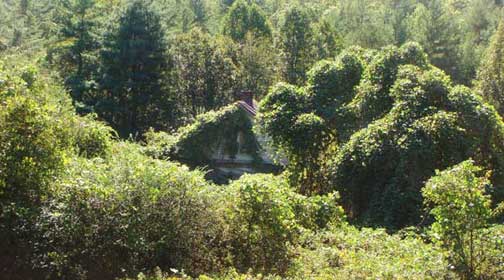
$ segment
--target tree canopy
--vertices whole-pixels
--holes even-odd
[[[424,181],[430,177],[436,169],[443,169],[471,157],[481,165],[494,171],[492,179],[497,189],[493,196],[496,202],[502,201],[503,167],[504,124],[494,108],[488,105],[470,89],[462,86],[453,86],[448,76],[428,63],[422,49],[417,44],[407,44],[399,48],[389,47],[374,53],[370,58],[365,58],[365,50],[351,50],[342,54],[334,61],[325,61],[318,64],[310,71],[307,86],[301,87],[281,84],[274,88],[262,102],[260,112],[260,123],[263,129],[272,136],[274,144],[287,152],[294,176],[303,178],[294,181],[301,190],[322,193],[335,190],[340,191],[350,216],[366,223],[401,227],[418,222],[421,214],[421,189]],[[310,127],[303,126],[302,133],[296,130],[301,122]],[[313,168],[312,164],[323,162],[321,168]],[[315,152],[301,143],[316,147]]]
[[[211,280],[348,279],[502,279],[504,275],[504,183],[503,0],[117,0],[0,0],[0,279],[95,279],[148,280],[189,279]]]

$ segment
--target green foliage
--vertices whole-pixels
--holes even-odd
[[[105,157],[109,152],[112,145],[112,141],[111,137],[115,135],[115,132],[109,127],[97,120],[95,115],[86,115],[88,116],[76,118],[75,129],[76,127],[75,136],[75,140],[78,152],[82,156],[90,158],[95,157]]]
[[[169,0],[139,1],[135,0],[0,0],[0,219],[0,279],[112,279],[132,276],[141,279],[307,279],[477,279],[502,279],[503,228],[500,224],[504,215],[504,128],[499,101],[501,26],[494,36],[481,67],[475,90],[453,84],[469,84],[501,16],[502,1],[474,0],[379,0],[297,1]],[[169,161],[173,159],[211,166],[211,154],[219,147],[232,156],[244,150],[260,159],[250,117],[235,105],[225,106],[235,100],[237,91],[251,89],[262,104],[257,121],[261,133],[269,134],[274,145],[288,159],[286,172],[280,176],[248,175],[224,187],[205,182],[205,174]],[[340,198],[350,221],[394,230],[413,223],[421,228],[433,222],[428,235],[416,236],[409,228],[392,235],[381,229],[360,229],[347,225]],[[113,131],[102,120],[119,130],[120,137],[144,134],[145,146],[117,141]],[[416,42],[374,50],[361,48],[403,44],[409,40],[420,41],[426,52]],[[422,204],[432,207],[431,217],[422,217]],[[279,77],[295,85],[281,83],[271,88],[270,94],[263,96]],[[54,80],[63,81],[74,101],[56,84]],[[175,133],[167,132],[193,120],[197,121]],[[244,133],[245,148],[236,143],[240,132]],[[79,113],[97,112],[83,118],[74,114]],[[454,168],[435,173],[461,162]]]
[[[24,204],[36,203],[39,199],[41,194],[41,189],[47,185],[62,167],[65,156],[65,150],[69,145],[68,136],[63,129],[59,128],[57,120],[51,118],[51,113],[47,107],[41,106],[34,101],[22,96],[16,96],[8,99],[5,103],[1,105],[0,124],[0,179],[2,207],[10,202],[17,202]]]
[[[431,60],[432,64],[442,69],[447,73],[451,75],[454,80],[458,80],[462,78],[458,74],[461,72],[457,64],[458,58],[458,53],[456,49],[458,42],[456,25],[454,25],[447,10],[443,6],[442,1],[437,0],[425,2],[427,4],[418,3],[414,11],[406,20],[407,29],[409,33],[409,40],[417,41],[424,47]]]
[[[341,51],[343,47],[343,43],[341,38],[332,25],[326,20],[322,20],[316,24],[315,29],[315,34],[316,54],[318,59],[330,59],[334,57]]]
[[[372,122],[365,128],[355,133],[338,151],[330,164],[332,186],[339,186],[343,197],[350,198],[348,206],[353,215],[362,217],[366,220],[393,225],[400,225],[413,217],[412,223],[419,217],[420,201],[419,191],[424,181],[431,176],[436,168],[445,168],[469,157],[477,158],[480,163],[495,170],[496,174],[502,174],[502,164],[498,159],[502,153],[502,147],[497,143],[503,139],[502,123],[493,117],[495,113],[488,109],[481,101],[474,98],[464,105],[470,108],[459,107],[461,88],[451,89],[446,77],[437,70],[422,72],[417,69],[412,72],[406,68],[401,68],[396,83],[390,91],[390,96],[396,99],[391,110],[382,118]],[[467,109],[482,116],[478,123],[467,122],[470,114]],[[498,175],[493,178],[496,184],[500,184],[502,175]],[[501,195],[496,195],[494,200],[499,201]],[[470,97],[475,95],[465,90]],[[489,149],[476,148],[484,146]]]
[[[311,105],[314,111],[328,121],[333,119],[336,115],[340,114],[341,107],[352,99],[355,94],[354,87],[360,83],[363,71],[363,64],[360,58],[354,53],[345,51],[338,56],[335,61],[322,61],[317,63],[308,73],[308,87],[310,90],[310,97]]]
[[[51,197],[54,183],[64,172],[70,159],[79,154],[91,157],[106,157],[111,144],[111,129],[89,117],[79,117],[75,115],[68,96],[49,78],[32,66],[20,68],[4,66],[0,61],[0,140],[0,233],[3,237],[0,246],[0,254],[7,278],[18,277],[34,278],[36,274],[31,272],[31,261],[34,248],[30,242],[36,242],[35,220],[40,214],[41,208]]]
[[[233,242],[234,262],[237,267],[244,270],[249,267],[253,267],[255,271],[281,273],[286,270],[291,258],[289,251],[289,246],[295,244],[304,226],[313,229],[325,228],[329,223],[338,224],[344,219],[343,211],[336,203],[338,198],[336,194],[323,197],[317,197],[307,198],[295,193],[284,178],[267,175],[246,175],[231,184],[225,197],[229,197],[228,203],[233,201],[229,207],[229,213],[232,236],[234,236]]]
[[[463,279],[496,279],[502,276],[503,270],[499,267],[503,260],[503,255],[499,254],[504,248],[504,243],[498,238],[503,234],[502,227],[496,227],[489,229],[489,223],[493,215],[491,207],[491,197],[486,193],[492,188],[488,175],[482,176],[482,169],[474,165],[473,161],[469,160],[452,167],[446,171],[438,172],[428,181],[422,192],[427,206],[432,206],[430,212],[436,220],[431,227],[432,237],[450,250],[450,260]]]
[[[48,95],[49,90],[58,91],[54,88],[50,88],[39,79],[37,70],[31,66],[23,69],[7,69],[0,60],[0,199],[3,207],[10,203],[17,203],[29,207],[38,202],[45,188],[62,168],[66,157],[70,153],[73,143],[73,133],[65,126],[68,116],[66,100],[59,99],[55,92],[52,97]]]
[[[179,101],[189,116],[195,117],[208,111],[217,109],[231,102],[236,91],[238,71],[235,63],[232,58],[234,54],[229,54],[224,46],[232,48],[233,42],[225,39],[219,40],[212,38],[208,33],[196,28],[185,34],[181,34],[176,37],[173,46],[170,51],[173,58],[176,81],[175,85]]]
[[[502,201],[502,173],[504,166],[502,160],[503,123],[488,106],[468,89],[463,87],[452,87],[450,79],[441,71],[429,65],[425,54],[417,44],[409,43],[400,48],[388,47],[370,55],[356,49],[345,51],[334,61],[321,61],[310,71],[307,85],[303,88],[280,84],[272,89],[270,93],[261,103],[258,125],[271,136],[275,147],[284,151],[289,159],[288,170],[292,179],[291,183],[306,193],[340,190],[348,215],[365,223],[386,225],[392,228],[416,222],[420,219],[421,200],[420,189],[436,168],[444,168],[472,157],[479,163],[495,171],[492,180],[498,186],[493,196],[495,202]]]
[[[238,51],[238,61],[240,81],[240,88],[243,89],[249,90],[254,93],[256,98],[261,98],[266,94],[279,74],[274,70],[277,63],[277,55],[271,52],[271,44],[270,40],[259,37],[255,37],[248,32]]]
[[[282,53],[282,75],[286,82],[296,85],[302,84],[306,79],[306,72],[314,61],[313,46],[314,34],[309,15],[306,9],[298,6],[294,6],[286,11],[279,29],[279,39],[278,46]]]
[[[178,140],[177,136],[164,132],[156,132],[151,129],[143,135],[146,144],[143,150],[143,152],[147,155],[157,159],[169,159],[170,155],[174,152],[175,146]]]
[[[337,29],[342,35],[347,46],[354,45],[359,45],[366,48],[378,48],[393,43],[394,31],[387,9],[391,9],[398,11],[397,7],[387,7],[392,1],[376,1],[354,0],[341,0],[336,8],[332,12],[333,16],[331,17],[335,23]]]
[[[236,251],[235,256],[238,267],[253,267],[266,272],[272,271],[281,272],[285,270],[288,264],[288,245],[296,240],[298,232],[295,212],[288,198],[293,194],[285,181],[276,180],[271,176],[244,176],[243,178],[231,184],[230,188],[237,190],[230,193],[236,201],[232,207],[230,216],[233,234],[238,239],[233,247]]]
[[[409,64],[418,66],[424,69],[429,68],[427,57],[420,45],[413,43],[407,43],[398,49],[393,47],[385,48],[371,59],[365,70],[363,82],[359,85],[359,89],[351,105],[352,109],[363,122],[359,125],[363,127],[370,122],[384,116],[384,113],[388,112],[392,107],[393,101],[388,92],[394,83],[400,66]]]
[[[365,228],[361,230],[348,226],[333,227],[326,231],[315,235],[309,234],[303,236],[301,246],[296,247],[294,252],[297,256],[286,275],[291,279],[454,279],[454,275],[448,270],[448,264],[444,259],[444,252],[431,244],[425,244],[419,236],[409,235],[402,237],[398,235],[389,235],[382,229],[377,230]]]
[[[503,77],[504,69],[502,66],[504,59],[502,52],[502,45],[504,42],[504,23],[501,22],[495,34],[492,38],[491,44],[486,51],[485,56],[480,69],[478,73],[477,88],[486,101],[494,106],[501,116],[504,116],[504,99],[503,84],[504,82]]]
[[[95,108],[100,117],[108,121],[119,133],[123,137],[127,137],[131,134],[146,132],[149,127],[160,128],[169,127],[173,118],[172,114],[174,110],[170,97],[163,80],[163,72],[169,70],[169,64],[166,58],[167,46],[164,39],[164,35],[159,16],[154,12],[150,10],[140,1],[135,1],[121,17],[119,27],[113,30],[107,35],[102,56],[103,74],[101,86],[102,90],[101,95],[97,98]]]
[[[480,67],[485,50],[489,44],[492,35],[497,28],[498,21],[500,18],[501,12],[496,6],[496,1],[476,0],[474,1],[470,1],[466,4],[464,18],[461,22],[459,32],[462,34],[460,44],[460,62],[459,71],[463,73],[458,75],[461,76],[466,80],[461,82],[465,84],[474,84],[470,80],[476,77],[478,68]]]
[[[35,251],[37,267],[52,277],[67,279],[92,279],[98,277],[111,279],[117,276],[135,275],[140,271],[158,266],[165,269],[178,268],[197,274],[219,267],[220,249],[226,249],[218,244],[222,225],[219,218],[212,214],[213,196],[201,172],[191,172],[186,168],[173,163],[151,159],[140,154],[134,144],[121,143],[115,145],[109,160],[95,159],[77,159],[71,162],[65,175],[52,186],[51,199],[44,203],[41,214],[35,223],[38,234],[32,241]]]
[[[238,144],[236,140],[239,132],[244,133],[245,143],[244,148],[254,157],[258,158],[258,151],[259,147],[252,130],[252,122],[250,118],[244,110],[240,108],[238,104],[232,104],[218,111],[211,111],[198,116],[193,124],[181,128],[177,133],[177,139],[175,151],[175,157],[196,165],[210,163],[213,153],[222,145],[225,152],[234,157],[238,152]]]
[[[243,0],[239,0],[234,2],[232,6],[229,9],[224,19],[223,26],[223,33],[231,38],[235,41],[240,42],[244,41],[248,33],[252,34],[255,37],[259,38],[263,37],[267,38],[271,38],[272,34],[271,28],[265,15],[259,6],[253,3],[251,4]]]
[[[269,135],[277,146],[286,149],[296,149],[293,143],[293,139],[297,134],[293,130],[293,126],[298,116],[306,112],[307,98],[306,94],[302,91],[294,86],[282,83],[279,83],[271,89],[269,93],[261,102],[259,107],[260,109],[258,119],[258,123],[261,129]]]
[[[98,61],[97,51],[99,46],[98,41],[96,15],[96,0],[73,0],[64,4],[64,11],[66,12],[62,18],[61,28],[58,41],[52,48],[48,50],[48,59],[65,77],[65,85],[69,88],[73,98],[77,102],[83,102],[87,105],[92,105],[93,101],[90,92],[94,90],[96,73]]]

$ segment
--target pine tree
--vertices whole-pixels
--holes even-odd
[[[490,1],[484,0],[473,0],[467,4],[467,7],[464,7],[463,13],[464,19],[461,32],[463,32],[460,48],[461,53],[460,58],[461,69],[463,76],[463,81],[467,81],[466,85],[476,77],[478,67],[482,59],[483,54],[488,46],[491,35],[493,34],[497,26],[500,12],[496,5]]]
[[[392,19],[387,13],[387,8],[382,1],[352,0],[340,0],[338,14],[335,25],[338,31],[342,33],[346,43],[349,45],[357,45],[368,48],[378,48],[393,43],[394,37],[394,31],[391,23]]]
[[[496,32],[492,37],[490,45],[486,51],[484,58],[479,70],[476,85],[478,90],[486,101],[495,106],[501,116],[504,117],[504,20],[502,20]]]
[[[200,28],[205,29],[207,28],[205,26],[208,19],[208,17],[204,1],[202,0],[190,0],[189,3],[189,7],[193,15],[193,19],[192,24]]]
[[[109,34],[105,41],[105,48],[102,53],[102,63],[103,67],[102,84],[103,95],[96,107],[99,114],[109,122],[123,137],[147,130],[149,127],[162,128],[168,125],[172,119],[172,107],[166,88],[164,80],[164,71],[169,68],[169,62],[167,58],[167,45],[164,39],[164,34],[160,22],[160,17],[145,6],[140,2],[134,2],[120,19],[120,23],[118,29]]]
[[[425,5],[421,3],[417,5],[416,9],[407,20],[407,24],[409,33],[408,39],[420,43],[428,54],[432,64],[440,68],[452,76],[455,81],[461,82],[460,72],[460,66],[458,63],[458,52],[457,48],[459,41],[459,33],[456,28],[444,7],[442,1],[438,0],[427,0]]]
[[[97,25],[92,10],[96,4],[95,0],[76,0],[74,1],[65,2],[65,8],[66,12],[62,23],[62,27],[59,33],[59,43],[53,48],[49,50],[50,58],[50,62],[56,66],[65,79],[65,84],[70,91],[76,104],[90,105],[92,102],[89,91],[93,90],[93,80],[96,73],[97,65],[98,37],[96,29]]]

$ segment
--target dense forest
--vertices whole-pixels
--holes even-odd
[[[0,279],[120,279],[124,280],[217,279],[504,279],[504,11],[499,0],[0,0]],[[242,150],[251,155],[253,166],[260,165],[267,150],[278,168],[270,172],[254,172],[221,183],[209,176],[213,171],[212,149],[222,146],[233,160]],[[244,93],[252,93],[255,100],[245,102]]]

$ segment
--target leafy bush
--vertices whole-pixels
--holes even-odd
[[[454,263],[455,267],[463,279],[500,279],[504,274],[502,266],[504,259],[502,253],[504,249],[504,231],[502,226],[491,227],[490,221],[494,213],[491,208],[491,198],[486,192],[492,188],[489,178],[489,174],[482,176],[482,169],[474,165],[472,160],[461,163],[445,171],[437,172],[435,176],[428,181],[422,192],[427,204],[432,206],[431,213],[436,220],[431,227],[432,236],[450,251],[450,261]]]
[[[367,228],[360,230],[354,227],[345,225],[331,228],[318,234],[305,234],[301,240],[301,245],[296,247],[294,252],[296,256],[286,275],[290,279],[455,279],[448,268],[448,264],[444,258],[444,252],[435,246],[424,243],[418,236],[410,235],[403,237],[399,235],[390,235],[381,229],[376,230]]]
[[[330,223],[340,223],[344,218],[343,212],[336,202],[339,197],[335,194],[323,197],[317,197],[307,198],[296,193],[289,185],[285,178],[268,175],[246,175],[231,184],[226,196],[232,204],[227,207],[229,214],[233,251],[236,266],[242,271],[252,268],[259,272],[272,272],[281,273],[285,271],[290,260],[289,247],[297,242],[300,234],[305,228],[315,230],[326,227]]]
[[[37,267],[47,272],[52,277],[67,279],[85,278],[90,279],[132,275],[158,266],[166,270],[170,268],[185,269],[193,275],[219,268],[224,254],[219,242],[221,227],[220,218],[214,216],[211,191],[200,172],[191,172],[187,169],[176,164],[152,159],[141,155],[134,144],[115,144],[108,160],[96,159],[76,159],[69,167],[68,173],[52,188],[52,197],[42,206],[42,212],[36,224],[40,236],[32,242],[37,251]]]
[[[73,135],[69,125],[72,116],[69,109],[71,105],[59,89],[41,78],[34,67],[19,68],[13,67],[4,67],[0,60],[0,233],[2,237],[0,241],[0,266],[5,268],[1,271],[6,278],[17,277],[31,278],[35,275],[30,270],[29,258],[32,250],[28,243],[33,236],[34,219],[39,213],[39,207],[46,198],[50,185],[54,180],[64,169],[66,160],[73,154]]]
[[[175,151],[177,140],[176,136],[165,132],[159,131],[161,132],[156,132],[152,129],[145,133],[144,136],[146,145],[144,146],[143,151],[146,155],[159,159],[164,159],[168,160]]]
[[[117,135],[113,129],[97,120],[95,115],[88,115],[84,117],[75,117],[75,141],[79,155],[90,158],[97,157],[103,157],[107,155],[112,145],[112,136]]]
[[[235,258],[235,265],[244,271],[251,267],[264,272],[274,271],[283,272],[289,261],[288,246],[296,240],[300,230],[290,198],[294,194],[286,182],[267,175],[262,176],[245,176],[231,184],[229,195],[234,198],[234,202],[229,208],[230,225],[233,238],[233,254]]]
[[[0,182],[2,198],[24,204],[36,202],[40,199],[40,189],[46,186],[63,166],[65,155],[69,146],[68,137],[64,128],[60,128],[55,120],[51,118],[47,108],[39,105],[34,101],[21,96],[8,99],[4,104],[0,105],[1,110],[0,117]]]

